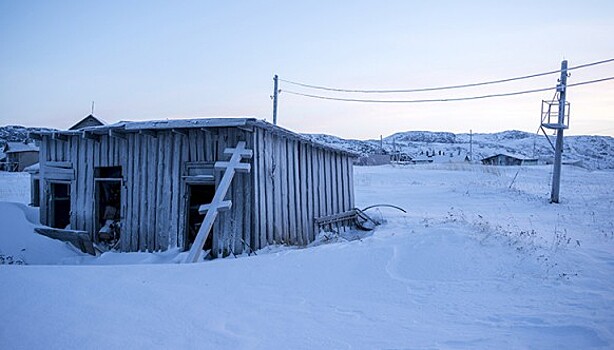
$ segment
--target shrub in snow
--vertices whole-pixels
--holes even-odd
[[[0,254],[0,265],[26,265],[25,261],[23,259],[17,258],[12,257],[14,256],[9,255]]]

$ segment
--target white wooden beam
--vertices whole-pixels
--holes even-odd
[[[238,163],[234,168],[235,172],[245,173],[249,173],[251,169],[251,167],[249,163]],[[230,165],[230,162],[224,161],[219,161],[215,163],[214,168],[217,170],[223,170],[227,169]]]
[[[232,206],[232,202],[230,200],[226,200],[221,202],[217,208],[220,212],[230,210]],[[199,207],[199,212],[201,215],[206,213],[207,211],[212,209],[211,204],[204,204]]]
[[[216,218],[220,211],[231,206],[230,201],[224,199],[229,189],[237,167],[241,164],[242,154],[245,153],[245,147],[246,143],[240,140],[225,168],[224,174],[215,192],[212,202],[205,207],[206,211],[206,215],[194,241],[189,253],[185,261],[187,263],[192,263],[197,262]]]

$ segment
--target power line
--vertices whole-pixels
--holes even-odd
[[[553,90],[557,89],[557,87],[547,87],[538,89],[518,91],[514,92],[506,93],[484,95],[464,97],[439,99],[426,99],[404,100],[387,100],[365,99],[341,98],[318,95],[308,94],[287,90],[282,90],[283,93],[319,99],[328,100],[350,102],[375,103],[416,103],[439,102],[449,102],[481,99],[519,95],[539,92]],[[595,83],[611,80],[614,80],[614,77],[609,77],[588,81],[571,84],[568,84],[567,87],[571,87]]]
[[[408,89],[386,90],[373,90],[351,89],[336,88],[309,84],[282,79],[279,79],[280,81],[294,85],[314,89],[338,92],[359,93],[407,93],[433,91],[465,88],[508,82],[554,74],[559,74],[561,70],[554,70],[540,73],[516,77],[496,80],[483,82],[446,86]],[[606,63],[613,62],[614,58],[598,61],[597,61],[568,68],[568,71],[584,68]]]

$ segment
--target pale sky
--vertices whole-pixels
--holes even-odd
[[[273,76],[306,83],[352,89],[404,89],[480,82],[559,69],[562,58],[572,66],[614,57],[614,1],[335,1],[0,1],[0,125],[12,124],[66,128],[90,113],[91,101],[95,101],[95,114],[108,122],[188,117],[251,116],[272,121]],[[553,92],[474,101],[418,104],[366,104],[318,100],[284,94],[283,89],[338,97],[393,99],[442,98],[497,93],[556,86],[557,75],[511,83],[433,93],[382,95],[344,95],[304,89],[281,83],[278,124],[298,132],[327,133],[349,138],[378,138],[399,131],[418,130],[464,132],[493,132],[513,129],[536,132],[542,99],[551,99]],[[614,135],[614,81],[568,89],[568,99],[571,103],[571,126],[567,134]],[[569,83],[614,76],[614,62],[571,72]]]

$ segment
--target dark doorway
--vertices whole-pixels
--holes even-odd
[[[38,179],[32,179],[31,190],[31,203],[30,205],[34,207],[39,207],[40,205],[40,180]]]
[[[186,250],[190,249],[202,224],[205,215],[199,213],[199,208],[201,205],[211,203],[215,194],[215,185],[209,184],[210,185],[196,184],[188,184],[188,200],[186,246],[185,247]],[[202,250],[210,250],[212,247],[212,235],[211,231]]]
[[[122,169],[118,165],[114,167],[95,167],[95,220],[96,224],[95,229],[95,241],[99,243],[105,243],[110,248],[114,248],[120,239],[121,201]]]
[[[56,228],[65,229],[70,223],[70,184],[64,183],[50,183],[50,219],[51,227]]]

